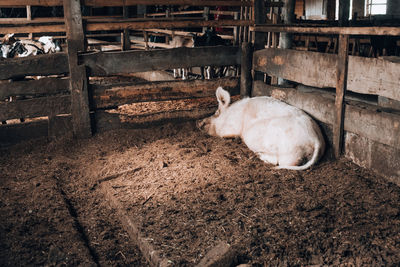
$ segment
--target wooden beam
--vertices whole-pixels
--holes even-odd
[[[11,102],[0,102],[0,121],[3,121],[11,119],[24,118],[29,118],[47,116],[52,112],[56,114],[66,114],[70,113],[70,95],[66,96],[46,97],[32,99],[28,100],[19,100]]]
[[[123,128],[132,128],[153,126],[169,122],[181,122],[200,119],[213,114],[216,110],[217,104],[215,107],[209,108],[201,108],[186,110],[178,110],[147,114],[133,115],[120,114],[116,113],[112,113],[105,111],[97,111],[95,115],[97,130],[99,132],[101,132]]]
[[[241,69],[240,89],[240,93],[241,97],[251,96],[252,80],[252,72],[251,74],[252,66],[252,55],[253,49],[251,43],[243,42],[242,45]]]
[[[271,75],[276,76],[307,85],[317,87],[336,87],[336,81],[335,76],[331,73],[335,73],[338,59],[337,55],[313,52],[289,50],[269,48],[263,50],[255,51],[253,57],[253,68]],[[400,86],[400,63],[390,57],[384,58],[369,58],[353,56],[349,56],[349,65],[347,86],[347,90],[359,93],[379,95],[400,101],[400,93],[398,89]]]
[[[97,22],[94,20],[88,20],[85,24],[85,31],[119,30],[127,29],[134,30],[139,30],[153,28],[174,28],[197,27],[212,27],[235,26],[246,26],[253,25],[252,20],[219,20],[205,21],[201,19],[191,20],[184,19],[178,20],[158,20],[150,19],[146,20],[142,19],[131,19],[127,20],[121,19],[114,19],[111,21],[103,21]],[[25,20],[18,23],[8,24],[10,23],[0,23],[0,34],[17,33],[33,33],[66,32],[65,24],[57,23],[47,24],[42,22],[28,21]]]
[[[44,75],[61,74],[68,73],[68,59],[66,53],[52,53],[54,54],[39,55],[32,57],[18,58],[6,59],[0,60],[0,79],[7,79],[29,75]]]
[[[82,55],[82,61],[88,68],[91,76],[106,76],[114,74],[123,73],[141,72],[157,70],[163,70],[183,67],[206,66],[212,65],[219,66],[240,65],[241,53],[239,47],[232,47],[219,46],[215,47],[181,48],[162,50],[140,51],[106,52],[99,52]]]
[[[336,87],[335,110],[335,122],[333,126],[333,144],[334,154],[337,159],[340,157],[342,151],[344,128],[344,98],[346,90],[347,81],[348,73],[348,63],[349,41],[349,35],[339,35],[339,50],[337,67],[336,76]]]
[[[91,123],[89,113],[89,107],[88,94],[86,70],[85,65],[79,65],[78,60],[78,51],[85,51],[85,38],[82,25],[81,8],[79,0],[64,0],[64,15],[67,34],[68,56],[68,61],[70,77],[71,105],[71,110],[73,130],[74,136],[78,138],[86,138],[91,136]]]
[[[6,82],[0,83],[0,100],[4,99],[11,96],[24,95],[24,96],[29,95],[43,95],[52,94],[52,95],[61,93],[65,92],[69,92],[69,79],[49,78],[45,78],[37,80],[21,81]]]
[[[333,34],[356,35],[381,35],[400,36],[400,27],[389,27],[385,26],[379,27],[308,27],[296,26],[274,25],[256,25],[250,28],[252,31],[269,32],[287,32],[298,33],[321,34]]]
[[[249,20],[218,20],[206,21],[199,19],[200,20],[190,20],[162,20],[140,21],[117,21],[98,23],[88,22],[85,28],[88,31],[113,30],[118,30],[129,29],[134,30],[154,28],[174,28],[197,27],[209,27],[232,26],[246,26],[253,25],[253,22]]]
[[[125,6],[140,5],[180,5],[203,6],[248,6],[252,5],[252,0],[239,1],[241,0],[193,0],[116,0],[112,1],[106,0],[83,0],[83,4],[87,6],[120,6],[127,5]],[[63,6],[63,0],[2,0],[0,3],[0,7],[16,7],[29,5],[34,6]]]
[[[220,78],[222,79],[208,80],[169,81],[157,82],[147,82],[145,83],[111,86],[90,85],[93,95],[93,104],[95,109],[115,107],[120,105],[146,101],[160,101],[181,99],[207,97],[211,97],[215,95],[215,91],[218,86],[222,86],[226,90],[230,91],[232,95],[237,95],[239,92],[239,82],[238,78]]]

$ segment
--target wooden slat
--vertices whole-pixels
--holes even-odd
[[[9,79],[15,77],[19,77],[27,75],[42,75],[61,74],[68,73],[68,61],[66,53],[52,53],[54,54],[38,55],[33,57],[19,58],[6,59],[0,60],[0,79]]]
[[[233,26],[246,26],[253,25],[253,22],[249,20],[215,20],[205,21],[200,19],[196,20],[162,20],[140,21],[117,21],[98,23],[93,23],[91,22],[87,23],[85,29],[88,31],[113,30],[118,30],[129,29],[133,30],[155,28],[174,28],[197,27],[210,27]]]
[[[82,60],[89,70],[91,76],[105,76],[113,74],[122,73],[143,72],[147,71],[171,69],[181,67],[207,66],[212,65],[218,66],[225,65],[239,65],[241,54],[239,47],[229,47],[219,46],[216,47],[182,48],[164,50],[144,51],[105,52],[99,52],[82,55]]]
[[[217,106],[214,108],[192,109],[190,110],[180,110],[148,114],[134,115],[127,115],[115,113],[110,113],[106,111],[99,111],[95,114],[97,130],[99,132],[103,132],[109,130],[113,130],[121,128],[133,128],[153,126],[169,122],[181,122],[191,120],[195,120],[200,119],[213,114],[215,111]]]
[[[87,81],[86,69],[85,65],[79,65],[78,58],[78,52],[85,50],[84,32],[83,31],[80,2],[77,0],[64,0],[64,15],[67,32],[68,56],[68,62],[70,78],[71,104],[71,110],[73,130],[73,135],[78,138],[87,138],[91,136],[91,124],[89,112],[88,90]]]
[[[136,84],[131,84],[116,86],[106,86],[92,85],[91,88],[93,92],[93,104],[95,108],[107,108],[136,102],[149,101],[153,101],[172,100],[189,98],[210,97],[215,95],[215,91],[218,86],[222,86],[225,90],[229,90],[232,95],[237,95],[239,92],[239,78],[220,78],[222,79],[208,80],[173,81],[151,82]]]
[[[40,120],[38,121],[21,123],[19,124],[12,124],[0,125],[0,144],[4,144],[8,145],[35,138],[38,138],[47,136],[47,130],[48,124],[47,120]]]
[[[348,72],[348,63],[349,41],[349,35],[339,35],[339,47],[338,60],[336,70],[336,86],[335,109],[335,122],[333,126],[333,146],[335,158],[337,159],[341,156],[343,140],[344,128],[344,98],[346,91],[347,80]]]
[[[310,27],[294,26],[272,25],[256,25],[250,28],[252,31],[265,32],[287,32],[298,33],[321,34],[334,34],[357,35],[381,35],[400,36],[400,27],[390,27],[386,26],[376,27]]]
[[[4,99],[10,96],[23,95],[33,95],[52,94],[56,94],[69,91],[69,79],[49,78],[42,78],[44,79],[26,81],[22,81],[6,82],[0,83],[0,100]]]
[[[337,61],[338,59],[337,55],[303,51],[288,50],[269,48],[254,52],[253,65],[254,69],[260,71],[276,76],[307,85],[317,87],[336,87],[336,81],[335,77]],[[347,89],[354,92],[365,94],[371,94],[384,96],[396,100],[400,100],[400,93],[398,89],[400,86],[400,62],[395,61],[390,58],[369,58],[349,56],[349,67]]]
[[[70,107],[71,103],[69,94],[65,96],[45,97],[32,99],[28,100],[22,100],[11,102],[0,102],[0,121],[19,118],[27,118],[36,117],[47,116],[51,113],[58,114],[66,114],[70,113]]]
[[[115,30],[119,30],[128,29],[133,30],[153,28],[174,28],[197,27],[211,27],[234,26],[246,26],[253,25],[253,22],[249,20],[219,20],[205,21],[200,19],[192,20],[146,20],[140,19],[139,21],[132,19],[127,20],[119,19],[115,19],[107,22],[94,22],[89,20],[85,25],[85,30],[88,31]],[[21,22],[17,24],[0,24],[0,34],[15,33],[15,34],[22,33],[34,33],[65,32],[66,30],[64,24],[45,24],[33,21],[26,21],[25,23]]]
[[[254,70],[265,72],[272,76],[276,76],[307,85],[318,87],[336,87],[336,82],[334,74],[336,71],[335,67],[337,62],[337,56],[333,54],[327,54],[273,48],[266,49],[255,51],[253,55],[253,66]]]
[[[202,6],[206,5],[211,6],[249,6],[253,4],[251,0],[244,1],[236,0],[212,0],[214,1],[206,0],[112,0],[114,1],[106,0],[83,0],[83,4],[87,6],[120,6],[127,5],[125,6],[136,5],[181,5]],[[63,0],[2,0],[0,3],[0,7],[14,7],[30,5],[33,6],[63,6]]]

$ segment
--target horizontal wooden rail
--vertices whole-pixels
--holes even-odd
[[[250,6],[254,4],[252,0],[243,1],[239,0],[112,0],[114,1],[106,0],[84,0],[81,4],[88,6],[121,6],[144,5],[179,5],[202,6]],[[25,7],[26,5],[37,6],[63,6],[63,0],[2,0],[0,3],[0,7],[16,7],[21,6]]]
[[[83,54],[81,60],[88,68],[89,76],[106,76],[114,74],[123,73],[141,72],[159,70],[163,70],[184,67],[207,66],[211,65],[218,66],[240,65],[241,55],[241,50],[237,47],[232,47],[218,46],[216,47],[182,48],[169,49],[165,50],[141,51],[106,52],[99,52],[88,54]]]
[[[211,27],[234,26],[248,26],[253,25],[253,21],[249,20],[214,20],[206,21],[202,19],[192,20],[182,20],[160,20],[138,21],[113,21],[105,23],[95,23],[90,22],[85,26],[86,31],[116,30],[131,29],[133,30],[138,29],[163,28],[174,28],[197,27]]]
[[[56,53],[52,54],[40,55],[30,57],[20,58],[5,59],[0,61],[0,79],[7,79],[29,75],[42,75],[63,74],[69,72],[68,67],[67,54],[62,52],[63,53]]]
[[[254,52],[253,59],[253,64],[254,70],[265,72],[272,76],[276,76],[307,85],[317,87],[336,87],[336,69],[338,58],[336,54],[328,54],[313,52],[269,48]],[[367,58],[363,57],[349,56],[349,63],[347,83],[347,90],[359,93],[379,95],[400,101],[400,63],[389,58]]]
[[[197,27],[212,27],[235,26],[249,26],[254,24],[251,20],[214,20],[206,21],[202,19],[196,19],[186,20],[188,19],[173,20],[164,18],[156,20],[152,19],[145,20],[143,19],[113,19],[106,22],[102,20],[88,20],[85,24],[85,31],[117,30],[131,29],[132,30],[158,28],[174,28]],[[64,32],[66,31],[64,23],[60,22],[56,22],[52,23],[31,21],[25,20],[27,21],[21,21],[15,24],[0,23],[0,34],[4,34],[13,33],[17,34],[22,33],[47,33]]]
[[[250,30],[258,32],[287,32],[296,33],[319,34],[333,34],[356,35],[381,35],[400,36],[400,27],[389,27],[385,26],[377,27],[306,27],[298,26],[268,25],[256,25],[250,27]]]
[[[10,82],[0,83],[0,100],[4,99],[11,96],[24,95],[24,96],[29,95],[52,95],[70,91],[69,90],[69,79],[49,78],[43,78],[38,80],[20,81],[16,81]]]
[[[239,92],[239,78],[219,78],[221,79],[207,80],[170,81],[156,82],[150,82],[135,84],[115,85],[111,86],[95,85],[89,86],[93,96],[93,105],[95,109],[104,108],[109,108],[131,103],[147,101],[159,101],[206,97],[211,97],[215,95],[215,91],[219,85],[236,96]]]
[[[216,47],[178,48],[165,50],[141,51],[98,52],[80,55],[80,61],[87,65],[91,76],[106,76],[114,74],[150,71],[155,70],[163,70],[181,67],[205,66],[212,65],[219,66],[240,65],[241,50],[237,47],[230,47],[218,46]],[[67,59],[67,55],[64,52],[51,54],[41,55],[31,57],[6,59],[0,61],[0,79],[8,79],[32,75],[41,75],[64,74],[69,72]]]
[[[71,107],[71,96],[69,95],[62,96],[44,97],[27,100],[23,100],[11,102],[0,102],[0,121],[3,121],[11,119],[25,118],[29,118],[47,116],[50,114],[56,115],[59,114],[66,114],[70,113]]]

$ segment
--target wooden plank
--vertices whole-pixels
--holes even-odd
[[[136,102],[151,101],[173,100],[180,99],[190,98],[211,97],[215,95],[215,92],[218,86],[221,86],[233,95],[237,95],[239,92],[239,78],[220,78],[222,79],[208,80],[173,81],[154,82],[150,82],[135,84],[129,84],[117,86],[106,86],[92,85],[91,88],[93,92],[93,104],[95,109],[104,108],[108,108]]]
[[[120,73],[145,72],[146,71],[171,69],[181,67],[207,66],[210,65],[220,66],[227,65],[240,65],[241,53],[239,47],[229,47],[219,46],[217,47],[179,48],[164,50],[142,51],[105,52],[99,52],[82,55],[82,61],[89,69],[90,76],[105,76]]]
[[[84,34],[82,25],[81,8],[79,0],[64,0],[64,15],[67,32],[68,56],[68,61],[70,77],[71,105],[71,110],[73,130],[74,136],[78,138],[86,138],[91,136],[91,124],[89,110],[88,92],[86,70],[85,65],[79,65],[78,60],[78,52],[85,50]]]
[[[39,55],[32,57],[18,58],[6,59],[0,60],[0,79],[7,79],[29,75],[44,75],[61,74],[68,73],[68,61],[66,53],[52,53],[54,54]]]
[[[253,52],[253,69],[255,70],[264,72],[271,76],[276,76],[307,85],[318,87],[336,87],[335,77],[331,74],[336,72],[335,68],[337,61],[337,55],[331,54],[316,53],[312,52],[290,50],[273,48],[269,48]]]
[[[0,121],[3,121],[11,119],[24,118],[31,118],[35,117],[48,116],[52,112],[55,114],[66,114],[70,113],[70,104],[71,102],[69,94],[65,96],[61,96],[47,97],[38,98],[27,100],[19,100],[11,102],[0,102]]]
[[[253,25],[253,22],[250,20],[213,20],[207,21],[199,19],[200,20],[195,20],[162,20],[140,21],[114,21],[110,22],[96,23],[88,22],[85,26],[86,31],[116,30],[120,30],[127,29],[134,30],[154,28],[174,28],[197,27],[211,27],[234,26],[246,26]]]
[[[347,80],[348,72],[348,63],[349,41],[349,35],[339,35],[339,48],[337,68],[336,75],[336,86],[335,109],[335,122],[333,126],[333,144],[334,154],[337,160],[339,158],[342,152],[343,139],[344,129],[344,98],[346,91]]]
[[[252,0],[239,1],[241,0],[212,0],[214,1],[206,0],[116,0],[112,1],[106,0],[83,0],[83,4],[87,6],[122,6],[125,4],[126,6],[135,5],[181,5],[202,6],[206,5],[211,6],[248,6],[252,5]],[[63,0],[2,0],[0,3],[0,7],[14,7],[30,5],[33,6],[63,6]]]
[[[148,20],[140,19],[139,21],[136,19],[116,19],[106,22],[96,22],[92,20],[88,20],[85,24],[85,31],[119,30],[127,29],[134,30],[138,30],[150,28],[174,28],[197,27],[212,27],[235,26],[246,26],[253,25],[253,22],[249,20],[219,20],[205,21],[201,19],[189,20],[184,19],[178,20],[153,20],[155,19]],[[15,33],[33,33],[66,32],[65,24],[52,24],[36,23],[33,19],[33,21],[20,22],[19,24],[0,24],[0,34]]]
[[[252,77],[251,73],[252,67],[252,54],[253,50],[251,44],[243,41],[242,45],[242,49],[241,68],[240,91],[241,98],[242,97],[251,96],[252,81]]]
[[[338,59],[337,55],[303,51],[288,50],[270,48],[262,50],[255,51],[253,57],[253,69],[261,71],[276,76],[307,85],[317,87],[336,87],[336,81],[335,76],[331,74],[336,72],[336,67]],[[348,75],[347,90],[364,94],[372,94],[384,96],[396,100],[400,100],[400,93],[398,89],[400,86],[400,63],[390,58],[366,58],[353,56],[349,56],[349,68]]]
[[[391,27],[387,26],[375,27],[314,27],[293,26],[275,25],[256,25],[250,28],[252,31],[269,32],[287,32],[298,33],[321,34],[333,34],[356,35],[381,35],[400,36],[400,27]]]
[[[38,138],[47,136],[47,120],[40,120],[38,121],[21,123],[19,124],[12,124],[0,125],[0,144],[8,145],[35,138]]]
[[[347,90],[363,94],[369,94],[378,95],[400,101],[400,62],[395,60],[391,57],[369,58],[353,56],[349,56],[347,86]]]
[[[216,110],[217,105],[213,108],[194,109],[186,110],[179,110],[147,114],[135,115],[127,115],[115,113],[112,113],[105,111],[98,110],[95,115],[96,121],[96,131],[101,132],[123,128],[133,128],[153,126],[162,124],[170,122],[181,122],[191,120],[195,120],[200,119],[213,114]]]
[[[20,81],[6,82],[0,83],[0,100],[4,99],[10,96],[23,95],[30,95],[57,94],[65,92],[69,92],[69,79],[51,78],[43,78],[38,80]]]

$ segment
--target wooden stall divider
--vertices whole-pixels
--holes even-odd
[[[348,71],[348,65],[349,39],[349,35],[339,34],[339,47],[338,60],[336,72],[336,87],[335,110],[335,122],[333,126],[333,144],[334,154],[337,159],[340,157],[342,150],[344,127],[344,108],[345,104],[344,101],[344,97],[346,92]]]
[[[79,65],[78,60],[78,51],[85,51],[85,42],[82,21],[80,0],[64,0],[64,16],[67,36],[68,54],[68,59],[70,78],[71,104],[72,125],[74,138],[87,138],[91,136],[91,124],[89,111],[88,90],[88,84],[85,65]],[[49,126],[51,123],[49,119]]]

